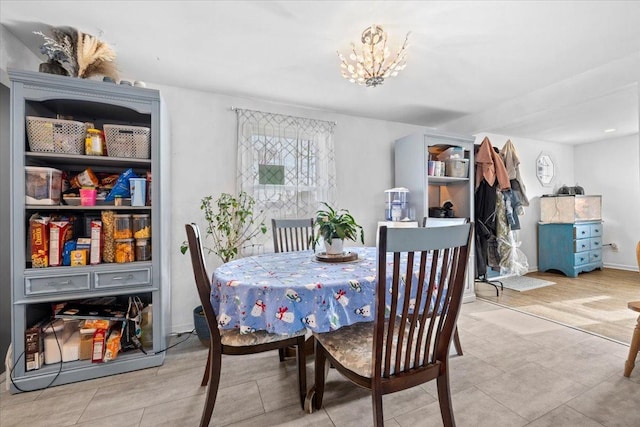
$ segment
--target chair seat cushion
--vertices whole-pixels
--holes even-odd
[[[331,332],[313,334],[317,341],[343,366],[363,377],[370,378],[372,374],[373,346],[373,322],[362,322],[347,326]],[[392,370],[395,363],[395,356],[397,336],[393,340],[392,358],[391,362]],[[405,337],[409,336],[408,335],[409,326],[405,327]],[[404,359],[401,363],[400,370],[404,370]],[[385,330],[389,324],[385,321]],[[414,359],[412,355],[410,363],[413,363]],[[383,355],[385,350],[383,347]]]
[[[221,342],[223,345],[235,347],[251,346],[268,343],[276,342],[305,335],[306,329],[304,328],[292,334],[287,334],[285,335],[269,333],[267,331],[261,330],[250,333],[241,334],[239,329],[224,330],[220,330]]]

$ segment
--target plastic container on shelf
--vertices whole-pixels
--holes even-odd
[[[114,239],[129,239],[133,237],[132,222],[132,216],[129,214],[114,214]]]
[[[134,238],[129,238],[125,239],[115,239],[115,263],[126,263],[135,261],[134,250]]]
[[[151,243],[149,238],[136,238],[135,241],[135,261],[147,261],[151,260]]]
[[[133,237],[137,239],[147,238],[151,238],[151,231],[150,214],[132,214],[133,226]]]
[[[26,166],[25,169],[26,174],[25,179],[25,203],[31,205],[56,205],[60,204],[61,197],[62,175],[62,171],[56,169],[45,167]]]

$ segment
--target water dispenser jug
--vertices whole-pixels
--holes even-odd
[[[385,217],[387,221],[400,221],[409,219],[408,189],[401,187],[385,190],[386,200]]]

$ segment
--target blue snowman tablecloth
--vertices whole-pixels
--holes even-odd
[[[376,278],[376,247],[351,247],[349,251],[357,253],[358,257],[356,261],[340,263],[329,263],[317,261],[312,251],[304,251],[266,254],[238,259],[222,265],[213,274],[211,300],[218,317],[219,327],[223,329],[239,328],[242,333],[250,333],[257,330],[265,330],[271,333],[290,334],[306,327],[315,332],[326,332],[361,321],[372,321],[374,317]]]

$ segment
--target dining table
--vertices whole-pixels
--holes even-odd
[[[313,250],[261,254],[238,259],[225,263],[216,269],[212,278],[211,301],[218,318],[218,324],[221,329],[239,329],[241,333],[250,333],[261,330],[277,334],[292,334],[304,328],[317,333],[329,332],[351,324],[374,320],[377,261],[377,247],[351,247],[345,249],[347,253],[357,255],[356,260],[344,262],[322,262]],[[392,272],[387,269],[387,280],[391,280]],[[435,298],[433,294],[431,308]]]

